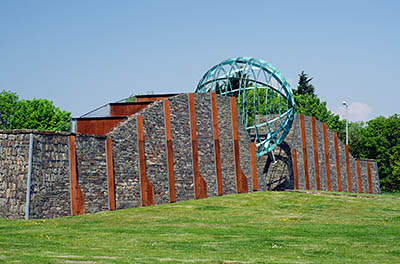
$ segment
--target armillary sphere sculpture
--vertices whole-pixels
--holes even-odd
[[[278,70],[271,65],[262,60],[249,57],[236,57],[238,58],[227,59],[216,65],[206,72],[198,84],[195,92],[199,93],[216,92],[217,94],[236,97],[238,112],[245,127],[251,138],[255,143],[258,157],[264,155],[271,151],[284,140],[290,129],[294,118],[294,99],[292,91],[288,83]]]

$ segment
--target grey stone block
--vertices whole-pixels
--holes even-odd
[[[207,184],[207,197],[217,196],[217,182],[215,162],[215,157],[214,140],[213,131],[211,103],[211,98],[210,94],[194,94],[195,106],[196,130],[198,146],[199,165],[199,169],[200,173],[203,177]]]
[[[114,179],[116,204],[116,208],[120,209],[136,207],[142,205],[141,196],[139,170],[139,163],[137,139],[137,131],[136,116],[132,116],[125,122],[121,124],[108,134],[112,140],[112,146],[114,170]]]
[[[223,195],[228,194],[237,193],[236,183],[235,168],[234,152],[233,139],[232,128],[231,113],[230,98],[228,97],[217,96],[218,122],[220,140],[221,158],[222,179],[223,187]]]
[[[188,94],[182,94],[169,99],[170,103],[171,126],[173,146],[174,166],[176,200],[179,201],[190,200],[195,199],[194,179],[193,172],[193,163],[191,146],[190,121],[188,101]]]

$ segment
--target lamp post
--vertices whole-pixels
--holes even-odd
[[[344,105],[346,109],[346,145],[348,145],[348,105],[346,101],[344,101],[343,100],[342,105]]]

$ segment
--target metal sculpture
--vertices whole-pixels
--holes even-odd
[[[206,72],[198,84],[196,93],[215,92],[221,95],[236,97],[237,106],[241,120],[252,139],[255,143],[257,151],[257,156],[262,156],[272,151],[276,146],[282,142],[290,130],[294,116],[294,99],[292,91],[288,83],[278,70],[271,65],[262,60],[249,57],[236,57],[238,58],[227,59],[216,65]]]

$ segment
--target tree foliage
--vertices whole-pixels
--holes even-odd
[[[299,79],[298,83],[297,90],[294,91],[295,95],[306,95],[306,94],[315,96],[315,88],[311,83],[311,82],[313,78],[309,77],[310,76],[303,71],[299,74]]]
[[[339,137],[342,139],[345,137],[345,121],[339,119],[339,115],[332,113],[327,107],[327,102],[321,101],[315,93],[315,87],[310,83],[313,78],[310,78],[307,73],[306,75],[303,70],[299,75],[299,79],[298,83],[297,90],[294,90],[295,106],[295,112],[304,114],[310,116],[314,116],[318,120],[326,123],[328,128],[333,131],[338,132]]]
[[[287,101],[278,95],[278,93],[271,89],[267,90],[268,87],[258,86],[258,90],[253,89],[249,89],[237,96],[236,100],[238,108],[242,111],[242,109],[246,111],[247,110],[247,126],[255,125],[255,115],[269,115],[276,116],[282,114],[288,110],[288,105]]]
[[[345,127],[345,122],[339,118],[339,116],[331,112],[327,107],[326,102],[321,102],[321,100],[316,96],[308,94],[302,94],[298,95],[295,95],[295,107],[296,113],[301,113],[309,116],[313,116],[319,121],[327,123],[327,127],[331,130],[339,133],[339,135],[342,134],[343,130]]]
[[[364,145],[363,147],[364,137],[364,129],[366,125],[366,123],[362,122],[349,122],[348,126],[349,136],[348,140],[349,142],[349,150],[353,156],[353,157],[357,158],[361,158],[361,152],[363,151]]]
[[[55,130],[67,121],[71,119],[71,113],[65,111],[61,111],[58,107],[54,106],[53,102],[45,99],[19,100],[19,97],[15,93],[3,91],[0,94],[1,103],[0,101],[0,129],[27,129],[50,130]],[[70,125],[62,127],[62,130],[66,131],[70,131]]]
[[[366,123],[360,122],[349,122],[349,149],[353,156],[357,158],[364,158],[375,159],[378,163],[379,178],[382,191],[400,191],[400,116],[396,114],[389,117],[379,117]],[[326,122],[329,129],[338,133],[339,138],[344,142],[345,136],[345,120],[340,120],[338,116],[327,109],[326,102],[322,102],[315,93],[315,89],[311,82],[312,78],[303,72],[299,76],[299,82],[296,90],[294,90],[295,96],[295,108],[297,113],[302,113],[306,115],[313,116],[322,122]]]
[[[221,87],[217,86],[217,90],[220,89],[227,91],[236,91],[231,94],[231,96],[237,97],[240,88],[244,89],[248,87],[253,86],[253,83],[247,79],[247,74],[240,71],[236,72],[233,77],[229,77],[227,82],[223,83],[225,87]]]
[[[396,114],[386,118],[381,116],[367,122],[365,126],[358,129],[356,134],[350,130],[349,131],[350,138],[357,141],[350,146],[350,150],[355,157],[375,159],[378,163],[378,167],[381,187],[383,191],[400,191],[400,116]]]
[[[126,102],[136,102],[136,95],[135,94],[131,94],[125,101]]]
[[[400,147],[399,145],[393,148],[392,149],[390,159],[391,172],[392,172],[386,181],[390,184],[389,187],[394,190],[399,191],[400,191]]]
[[[6,129],[10,127],[10,120],[13,115],[13,113],[17,111],[18,107],[18,95],[9,91],[5,91],[3,90],[0,94],[0,129]]]

